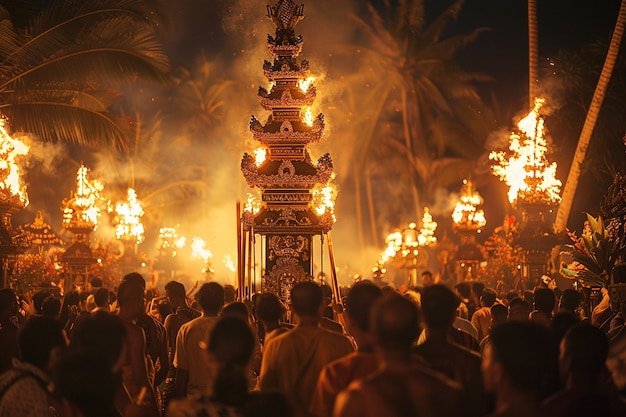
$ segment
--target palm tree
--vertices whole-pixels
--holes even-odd
[[[460,11],[463,1],[456,1],[429,25],[425,25],[424,0],[401,0],[394,6],[385,1],[386,9],[380,12],[369,3],[367,7],[367,18],[353,17],[365,41],[358,46],[358,61],[361,65],[359,75],[351,86],[363,94],[354,93],[360,98],[354,100],[357,107],[351,112],[364,121],[355,125],[362,128],[357,135],[355,157],[351,164],[355,175],[364,172],[364,164],[378,159],[371,153],[383,143],[401,153],[404,158],[402,165],[393,168],[404,172],[401,182],[408,185],[412,198],[413,216],[421,216],[423,195],[426,184],[430,184],[436,171],[433,161],[449,157],[450,143],[466,143],[464,154],[468,160],[467,150],[478,147],[467,146],[467,138],[458,129],[452,137],[442,134],[445,122],[456,119],[456,112],[462,108],[476,106],[480,99],[471,82],[487,78],[464,72],[452,62],[454,54],[462,47],[473,40],[482,31],[478,29],[468,34],[443,39],[443,32]],[[353,53],[355,46],[351,45],[348,50]]]
[[[580,177],[581,171],[581,167],[584,162],[589,144],[606,92],[607,87],[610,81],[620,47],[626,23],[626,0],[622,0],[619,12],[605,61],[581,132],[565,186],[564,186],[561,204],[559,205],[554,226],[556,232],[561,233],[565,232],[569,216]]]
[[[44,141],[54,142],[63,141],[79,144],[107,144],[123,150],[131,133],[131,120],[113,114],[110,107],[121,98],[116,90],[119,85],[142,79],[164,82],[169,63],[156,36],[156,30],[164,25],[157,0],[108,0],[71,1],[51,0],[43,10],[28,9],[26,13],[16,5],[20,1],[6,1],[0,9],[0,112],[8,117],[12,130],[31,133]],[[7,10],[13,10],[20,18],[13,19]]]

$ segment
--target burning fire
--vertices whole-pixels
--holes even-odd
[[[312,202],[317,215],[321,216],[325,214],[328,210],[332,216],[334,221],[336,221],[334,213],[335,200],[337,195],[337,186],[331,183],[333,175],[330,181],[325,185],[319,185],[312,189]]]
[[[313,126],[314,120],[313,114],[311,108],[312,107],[306,107],[305,113],[304,113],[302,121],[304,123],[311,127]]]
[[[518,123],[518,129],[521,135],[513,132],[510,136],[509,152],[500,151],[491,152],[489,157],[497,163],[492,166],[492,172],[509,186],[508,199],[513,204],[518,198],[531,203],[538,202],[545,202],[552,203],[560,201],[560,188],[562,184],[560,180],[556,179],[556,162],[549,163],[545,155],[547,151],[547,145],[544,135],[544,121],[540,116],[539,112],[545,100],[541,98],[536,98],[533,110]]]
[[[251,212],[254,216],[255,215],[259,212],[262,206],[262,201],[261,203],[260,198],[251,193],[247,193],[247,201],[243,211]]]
[[[305,79],[303,79],[299,80],[298,85],[300,89],[303,93],[307,92],[309,88],[316,79],[316,77],[312,76],[310,76]]]
[[[433,221],[432,215],[429,212],[428,207],[424,207],[424,210],[422,222],[422,228],[420,229],[420,233],[418,237],[418,241],[420,245],[425,246],[436,243],[437,239],[434,235],[434,233],[437,227],[437,223]]]
[[[92,181],[88,181],[88,169],[82,164],[78,170],[77,179],[77,186],[72,198],[68,201],[64,203],[65,207],[63,217],[63,224],[67,227],[76,222],[81,223],[86,223],[87,226],[91,225],[95,228],[98,224],[99,219],[101,215],[101,209],[97,206],[104,203],[108,206],[110,203],[101,193],[104,187],[102,183],[96,180]]]
[[[0,118],[0,190],[4,191],[5,197],[2,199],[13,199],[18,196],[17,202],[25,208],[29,203],[26,187],[20,181],[20,167],[15,161],[16,157],[28,155],[29,147],[19,139],[13,138],[9,135],[5,128],[5,119]]]
[[[194,237],[191,244],[192,256],[193,257],[202,259],[205,263],[213,256],[212,252],[208,249],[206,249],[206,242],[202,239],[198,237]]]
[[[268,149],[266,148],[258,148],[254,150],[255,158],[255,162],[257,167],[261,166],[265,161],[267,156],[267,153]]]
[[[477,229],[480,233],[480,229],[486,225],[485,212],[477,207],[483,204],[483,199],[473,188],[472,181],[464,180],[463,194],[461,196],[452,214],[452,218],[455,225],[462,228]]]
[[[135,190],[131,188],[128,188],[127,195],[127,201],[119,202],[116,205],[115,210],[117,214],[118,223],[115,229],[117,239],[127,239],[136,238],[137,244],[143,243],[144,233],[144,228],[141,219],[144,213],[143,209],[137,198]]]

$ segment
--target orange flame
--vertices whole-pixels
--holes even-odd
[[[5,129],[5,119],[0,118],[0,190],[5,192],[2,194],[8,194],[7,199],[14,200],[25,208],[29,203],[28,195],[25,186],[20,182],[20,167],[15,161],[16,157],[28,155],[29,147],[23,142],[18,139],[11,137]]]
[[[257,167],[261,166],[265,161],[267,156],[268,149],[266,148],[258,148],[254,150],[255,158],[255,163]]]
[[[437,222],[433,221],[432,215],[429,212],[428,207],[424,207],[424,210],[422,222],[422,228],[420,229],[420,233],[418,237],[418,241],[421,246],[427,246],[436,243],[437,239],[434,235],[434,233],[437,227]]]
[[[453,221],[458,227],[462,227],[470,229],[477,229],[480,233],[480,229],[486,225],[486,221],[484,211],[478,208],[483,202],[483,198],[474,190],[471,181],[465,180],[463,181],[463,193],[458,201],[452,214]]]
[[[316,79],[316,77],[312,76],[310,76],[305,79],[303,79],[299,80],[298,85],[300,89],[303,93],[307,92],[309,88]]]
[[[510,135],[510,141],[509,152],[495,151],[490,153],[489,158],[497,163],[492,166],[492,172],[509,186],[508,198],[512,204],[518,199],[528,202],[543,202],[552,203],[560,201],[560,188],[562,184],[556,177],[556,163],[549,163],[545,155],[547,151],[547,145],[544,135],[544,121],[540,116],[539,112],[545,100],[541,98],[536,98],[533,110],[517,124],[521,136],[515,132]]]
[[[88,176],[88,169],[82,164],[78,170],[77,179],[77,186],[72,198],[68,201],[63,201],[64,207],[63,222],[64,226],[71,227],[74,225],[97,227],[101,213],[99,205],[103,204],[110,205],[110,201],[103,197],[101,193],[104,187],[100,180],[89,181]]]
[[[138,245],[143,242],[144,234],[144,228],[141,219],[144,213],[143,209],[140,203],[137,199],[136,193],[134,189],[128,187],[127,194],[127,200],[117,203],[115,208],[118,223],[115,229],[117,239],[130,239],[135,238]]]
[[[302,122],[312,127],[314,122],[313,114],[311,108],[312,107],[306,107],[306,109],[302,119]]]
[[[334,212],[335,200],[338,192],[335,184],[331,183],[334,176],[334,173],[327,184],[323,185],[319,184],[311,190],[312,194],[312,203],[316,213],[320,216],[324,215],[328,210],[333,217],[333,221],[337,221]]]

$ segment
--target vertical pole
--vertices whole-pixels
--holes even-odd
[[[248,233],[248,255],[247,253],[248,258],[247,262],[248,278],[248,296],[251,301],[253,293],[254,295],[255,290],[252,275],[253,270],[252,259],[252,252],[254,248],[252,243],[253,241],[253,230],[252,227]]]
[[[333,249],[332,241],[330,236],[330,232],[327,232],[325,236],[326,236],[329,254],[329,258],[331,271],[332,280],[331,280],[333,296],[335,302],[334,304],[335,312],[337,315],[338,321],[345,327],[343,316],[343,307],[341,301],[340,291],[339,290],[335,263]]]
[[[243,300],[244,282],[242,278],[243,274],[244,268],[242,260],[242,235],[241,212],[241,204],[238,200],[236,203],[236,209],[237,243],[237,267],[238,289],[239,300]]]

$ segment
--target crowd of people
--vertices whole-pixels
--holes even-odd
[[[422,276],[423,285],[399,290],[364,279],[347,290],[340,304],[332,300],[330,287],[311,281],[298,282],[292,287],[287,301],[270,292],[256,294],[249,300],[237,300],[235,287],[209,281],[190,291],[177,280],[166,283],[162,297],[137,272],[125,275],[115,290],[102,288],[102,282],[95,278],[83,291],[39,291],[27,298],[6,288],[0,290],[0,417],[46,416],[71,417],[223,417],[498,416],[626,416],[626,306],[611,310],[608,292],[588,315],[581,307],[582,295],[573,289],[560,290],[543,286],[520,294],[511,292],[503,296],[480,282],[463,281],[452,287],[434,282],[430,273]]]

